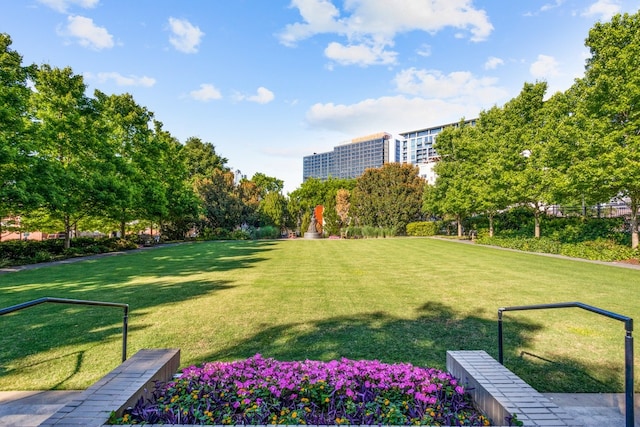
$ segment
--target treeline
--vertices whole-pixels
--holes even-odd
[[[543,82],[525,84],[520,94],[501,108],[497,107],[481,112],[475,126],[461,125],[447,129],[438,135],[436,149],[442,160],[434,167],[438,177],[434,185],[425,189],[423,209],[425,213],[455,219],[458,223],[458,235],[464,220],[477,215],[487,216],[490,236],[494,233],[494,219],[498,213],[514,207],[528,207],[534,217],[534,236],[540,238],[545,209],[553,205],[588,206],[609,202],[614,199],[624,202],[630,209],[631,247],[638,248],[638,210],[640,206],[640,13],[615,16],[609,23],[597,23],[590,31],[585,43],[592,53],[586,63],[585,72],[566,92],[559,92],[546,99],[547,84]]]
[[[422,189],[422,182],[414,167],[395,165],[367,172],[360,180],[308,181],[290,195],[282,195],[284,181],[258,173],[249,179],[238,175],[227,164],[228,160],[217,153],[213,144],[192,136],[182,143],[168,132],[150,110],[138,104],[130,94],[108,95],[98,90],[88,97],[82,75],[75,75],[70,67],[58,68],[47,65],[23,65],[21,55],[10,48],[12,41],[9,35],[0,33],[0,219],[20,217],[20,231],[65,232],[64,247],[68,249],[75,231],[119,232],[121,236],[147,229],[160,230],[164,238],[174,240],[187,237],[220,238],[279,237],[284,229],[306,231],[311,217],[311,209],[320,204],[326,206],[326,233],[337,234],[347,225],[364,223],[402,234],[406,223],[419,218]],[[398,179],[403,182],[396,190],[387,184],[389,179]]]

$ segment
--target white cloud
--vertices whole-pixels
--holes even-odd
[[[346,38],[347,43],[332,42],[325,50],[325,54],[343,64],[387,64],[395,61],[396,53],[385,49],[394,44],[394,39],[397,34],[415,31],[434,33],[448,27],[463,30],[472,41],[481,41],[486,39],[493,29],[484,10],[474,8],[471,0],[433,0],[429,1],[413,0],[349,0],[344,2],[344,9],[342,13],[330,0],[292,0],[292,7],[298,8],[303,21],[287,25],[283,31],[278,35],[281,43],[287,46],[295,46],[297,42],[318,34],[333,34]]]
[[[177,19],[170,16],[169,21],[170,29],[172,33],[170,37],[170,43],[179,51],[186,53],[196,53],[201,40],[205,33],[201,31],[199,27],[195,26],[185,19]]]
[[[385,51],[379,46],[368,46],[364,44],[345,46],[336,42],[331,42],[325,50],[325,55],[330,59],[342,65],[359,65],[364,66],[376,64],[390,64],[395,63],[397,52]]]
[[[100,0],[37,0],[41,3],[57,11],[62,13],[66,13],[69,8],[74,5],[83,8],[87,9],[96,7]]]
[[[155,79],[147,76],[136,76],[134,75],[124,76],[117,72],[101,72],[94,76],[92,73],[86,73],[85,77],[89,79],[94,79],[100,83],[104,83],[108,81],[113,81],[118,86],[134,86],[151,87],[155,85],[156,81]]]
[[[438,99],[429,99],[417,97],[410,98],[401,95],[392,97],[383,97],[376,99],[368,99],[355,104],[347,105],[330,103],[313,105],[307,112],[306,117],[307,123],[312,127],[341,132],[347,135],[356,136],[372,133],[371,123],[383,123],[386,129],[376,129],[375,131],[397,132],[423,128],[432,125],[445,123],[456,122],[463,117],[468,118],[477,117],[478,113],[482,108],[478,105],[450,102]]]
[[[529,71],[533,77],[538,78],[545,78],[554,77],[560,75],[559,69],[559,65],[557,61],[554,57],[546,55],[540,54],[535,62],[531,64]]]
[[[191,98],[197,100],[206,102],[207,101],[221,99],[222,96],[219,90],[210,84],[201,84],[200,89],[192,91],[190,93]]]
[[[599,16],[600,19],[604,20],[608,20],[614,15],[620,12],[621,10],[620,2],[616,0],[598,0],[587,8],[583,13],[583,16]]]
[[[275,96],[273,92],[268,89],[263,87],[258,87],[256,95],[250,95],[236,94],[235,99],[239,101],[243,101],[244,100],[261,104],[266,104],[274,100]]]
[[[499,65],[504,65],[504,61],[500,58],[495,57],[491,56],[487,60],[484,65],[484,68],[488,70],[496,69]]]
[[[469,72],[464,71],[454,72],[445,75],[438,71],[410,68],[399,72],[394,79],[397,90],[401,93],[422,97],[455,100],[459,102],[464,99],[471,103],[494,103],[504,98],[507,94],[506,90],[496,85],[497,80],[493,78],[476,78]]]
[[[99,50],[107,48],[112,48],[114,45],[113,36],[108,32],[106,28],[97,26],[91,18],[71,15],[67,19],[68,22],[66,27],[57,29],[60,35],[75,38],[80,45],[94,50]]]

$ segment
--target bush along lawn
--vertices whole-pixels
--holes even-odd
[[[474,409],[470,396],[451,374],[439,370],[416,367],[410,364],[387,364],[376,361],[344,359],[329,361],[282,362],[258,355],[235,362],[214,362],[186,368],[176,380],[158,386],[152,401],[141,401],[115,423],[217,424],[250,425],[282,424],[291,425],[419,425],[482,426],[490,425],[490,421]]]

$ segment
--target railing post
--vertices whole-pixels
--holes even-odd
[[[503,365],[503,318],[502,320],[503,314],[503,308],[499,308],[498,311],[498,359],[499,363]]]
[[[634,351],[633,353],[632,319],[628,323],[626,330],[625,345],[625,397],[626,395],[625,403],[626,427],[634,427]]]
[[[633,319],[619,314],[604,310],[600,308],[577,302],[562,303],[507,307],[498,308],[498,341],[499,362],[503,365],[503,346],[502,311],[509,311],[532,310],[559,308],[581,308],[625,323],[625,414],[625,427],[634,427],[634,369],[633,338],[632,334],[633,328]]]
[[[122,362],[126,361],[127,357],[127,352],[128,318],[128,311],[129,307],[127,304],[124,308],[123,323],[123,335],[122,356]]]

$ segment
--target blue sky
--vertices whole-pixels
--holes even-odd
[[[250,177],[257,171],[284,180],[286,193],[302,184],[302,156],[326,151],[353,138],[384,131],[394,134],[475,117],[481,110],[501,105],[518,94],[525,82],[548,81],[550,93],[566,90],[584,71],[584,64],[590,53],[583,43],[595,21],[608,21],[613,14],[640,10],[639,0],[157,0],[0,0],[0,31],[11,35],[14,49],[23,56],[23,62],[72,68],[76,74],[83,74],[91,95],[96,88],[108,94],[130,92],[136,101],[155,113],[166,129],[183,142],[192,135],[214,144],[218,153],[229,159],[228,165]]]

